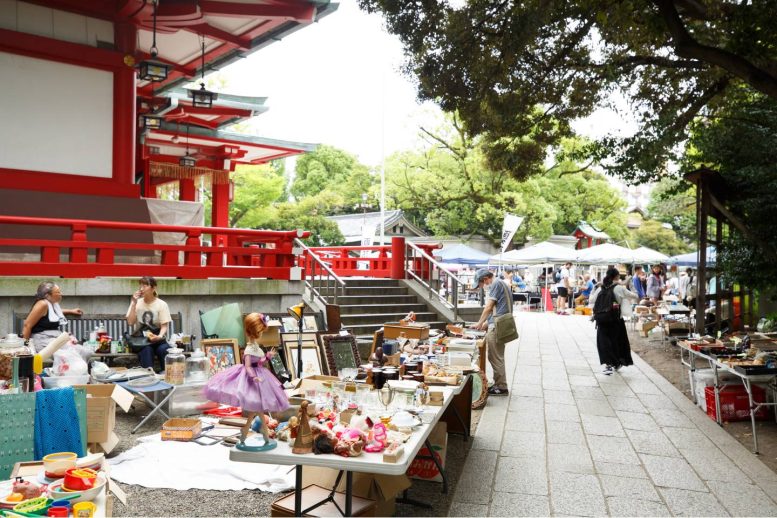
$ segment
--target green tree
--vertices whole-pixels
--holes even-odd
[[[554,233],[570,234],[581,219],[586,219],[619,239],[626,236],[624,203],[602,175],[578,166],[563,152],[558,153],[556,164],[541,175],[535,175],[524,181],[519,181],[507,171],[495,169],[485,160],[479,138],[472,139],[454,115],[436,131],[423,130],[426,147],[420,151],[398,153],[386,160],[387,194],[391,205],[403,209],[413,222],[437,235],[480,235],[498,242],[501,232],[501,225],[506,212],[522,215],[525,219],[515,238],[515,242],[523,242],[529,237],[542,240]]]
[[[291,189],[292,195],[298,200],[317,195],[323,192],[330,192],[338,195],[342,198],[337,204],[330,207],[333,213],[350,213],[358,210],[357,205],[363,202],[362,194],[370,194],[374,189],[376,182],[375,176],[371,173],[368,167],[362,164],[352,155],[344,151],[331,146],[321,145],[315,151],[305,154],[297,160],[295,177]],[[375,201],[374,195],[369,199]]]
[[[726,242],[718,252],[718,260],[728,278],[752,288],[773,291],[777,280],[777,252],[775,244],[774,218],[776,205],[774,199],[777,188],[777,101],[762,95],[754,95],[742,89],[735,98],[715,112],[713,116],[696,121],[693,128],[691,143],[686,159],[686,168],[690,170],[702,164],[718,172],[722,178],[722,187],[718,195],[734,215],[746,225],[746,234],[739,234]]]
[[[267,219],[272,210],[272,203],[279,201],[284,192],[284,175],[270,164],[250,166],[246,165],[239,165],[230,177],[234,182],[234,196],[229,211],[229,223],[231,227],[254,228]]]
[[[325,192],[316,196],[309,196],[297,202],[285,202],[276,204],[263,222],[261,227],[273,230],[284,230],[301,229],[310,231],[310,237],[303,240],[310,246],[334,246],[344,244],[344,238],[336,223],[325,218],[333,205],[342,199],[330,193]]]
[[[634,240],[641,246],[645,246],[671,256],[680,254],[688,251],[688,246],[681,240],[677,236],[673,229],[667,227],[665,223],[653,220],[645,220],[639,228],[634,231]]]
[[[666,178],[660,181],[652,188],[650,201],[647,208],[650,219],[670,224],[678,237],[683,240],[686,244],[695,246],[697,234],[696,227],[696,198],[695,187],[682,180]]]
[[[777,100],[777,2],[762,0],[751,2],[676,0],[633,0],[618,2],[602,0],[571,0],[562,2],[470,0],[466,2],[378,0],[359,0],[362,9],[383,14],[389,31],[401,38],[407,58],[406,71],[417,79],[419,99],[437,101],[446,112],[458,111],[470,133],[487,135],[487,155],[491,161],[519,176],[541,172],[537,167],[509,167],[514,162],[538,163],[533,158],[544,156],[545,147],[571,134],[570,121],[589,114],[616,90],[626,97],[641,128],[636,135],[624,138],[609,136],[590,149],[599,158],[609,157],[608,166],[628,180],[656,179],[669,159],[676,158],[691,121],[723,99],[742,83]]]

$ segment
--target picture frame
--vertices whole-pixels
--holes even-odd
[[[292,332],[296,333],[299,329],[299,325],[297,320],[290,316],[288,316],[281,319],[283,326],[283,332],[289,333]]]
[[[302,357],[303,367],[302,378],[318,375],[322,375],[324,373],[322,365],[320,352],[317,343],[313,342],[302,342]],[[297,353],[298,343],[288,341],[284,343],[284,352],[287,360],[288,370],[292,380],[297,379]]]
[[[208,361],[209,367],[209,376],[212,376],[227,369],[232,366],[240,364],[240,351],[237,339],[231,338],[219,338],[215,339],[205,339],[201,340],[201,347]]]
[[[346,368],[358,368],[361,364],[361,359],[356,340],[352,334],[346,335],[324,335],[321,337],[330,375],[336,376],[339,370]]]
[[[291,380],[291,375],[289,371],[284,364],[281,354],[277,354],[269,360],[269,364],[270,368],[275,375],[281,383]]]
[[[306,315],[302,318],[304,318],[304,332],[315,332],[319,331],[318,326],[317,320],[315,315]]]

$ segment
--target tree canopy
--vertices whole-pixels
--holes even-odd
[[[498,242],[505,212],[524,216],[525,220],[516,234],[515,242],[525,242],[528,237],[542,240],[553,234],[571,234],[581,219],[585,219],[618,240],[626,236],[624,202],[616,191],[602,175],[586,169],[567,159],[564,150],[574,147],[572,142],[565,142],[559,153],[559,160],[542,174],[520,181],[507,171],[496,169],[485,160],[480,139],[471,137],[456,116],[451,116],[437,131],[423,130],[425,145],[422,150],[398,153],[389,157],[386,164],[387,194],[390,205],[403,209],[414,223],[436,235],[479,235]]]
[[[520,178],[540,171],[525,164],[539,164],[548,146],[571,134],[570,121],[590,114],[616,90],[626,97],[640,126],[634,136],[608,136],[586,150],[627,180],[650,180],[661,174],[668,160],[678,158],[679,144],[687,138],[689,123],[743,84],[777,100],[777,2],[762,0],[751,2],[707,2],[692,0],[632,0],[617,2],[601,0],[571,0],[562,2],[501,0],[470,0],[464,3],[441,0],[358,0],[364,10],[383,13],[388,30],[400,38],[407,56],[406,71],[417,80],[419,99],[437,101],[446,112],[458,112],[471,134],[487,136],[484,152],[492,163]]]

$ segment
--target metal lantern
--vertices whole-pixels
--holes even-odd
[[[163,117],[151,113],[148,113],[140,115],[140,126],[144,129],[148,129],[148,130],[161,128],[163,120]]]
[[[172,66],[152,59],[142,61],[139,65],[139,79],[154,82],[159,82],[163,81],[167,78],[168,73]],[[152,53],[152,57],[156,57],[156,53]]]
[[[195,107],[208,108],[212,108],[213,101],[218,98],[218,94],[207,90],[204,83],[201,83],[201,87],[199,90],[191,89],[188,90],[188,94],[192,101],[192,105]]]
[[[187,154],[188,155],[182,156],[179,160],[179,165],[185,167],[195,167],[196,165],[196,161],[195,157],[191,156]]]

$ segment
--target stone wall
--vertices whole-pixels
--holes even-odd
[[[228,303],[239,303],[243,312],[257,311],[271,313],[284,312],[287,307],[300,302],[304,288],[303,281],[289,281],[254,279],[219,279],[197,280],[157,279],[159,297],[168,303],[172,313],[182,312],[184,333],[201,336],[198,310],[206,311]],[[86,314],[125,314],[129,306],[131,294],[138,288],[138,279],[120,278],[101,278],[97,279],[51,279],[61,287],[63,294],[62,308],[80,307]],[[12,312],[29,312],[38,285],[44,278],[0,277],[0,338],[13,330]]]

